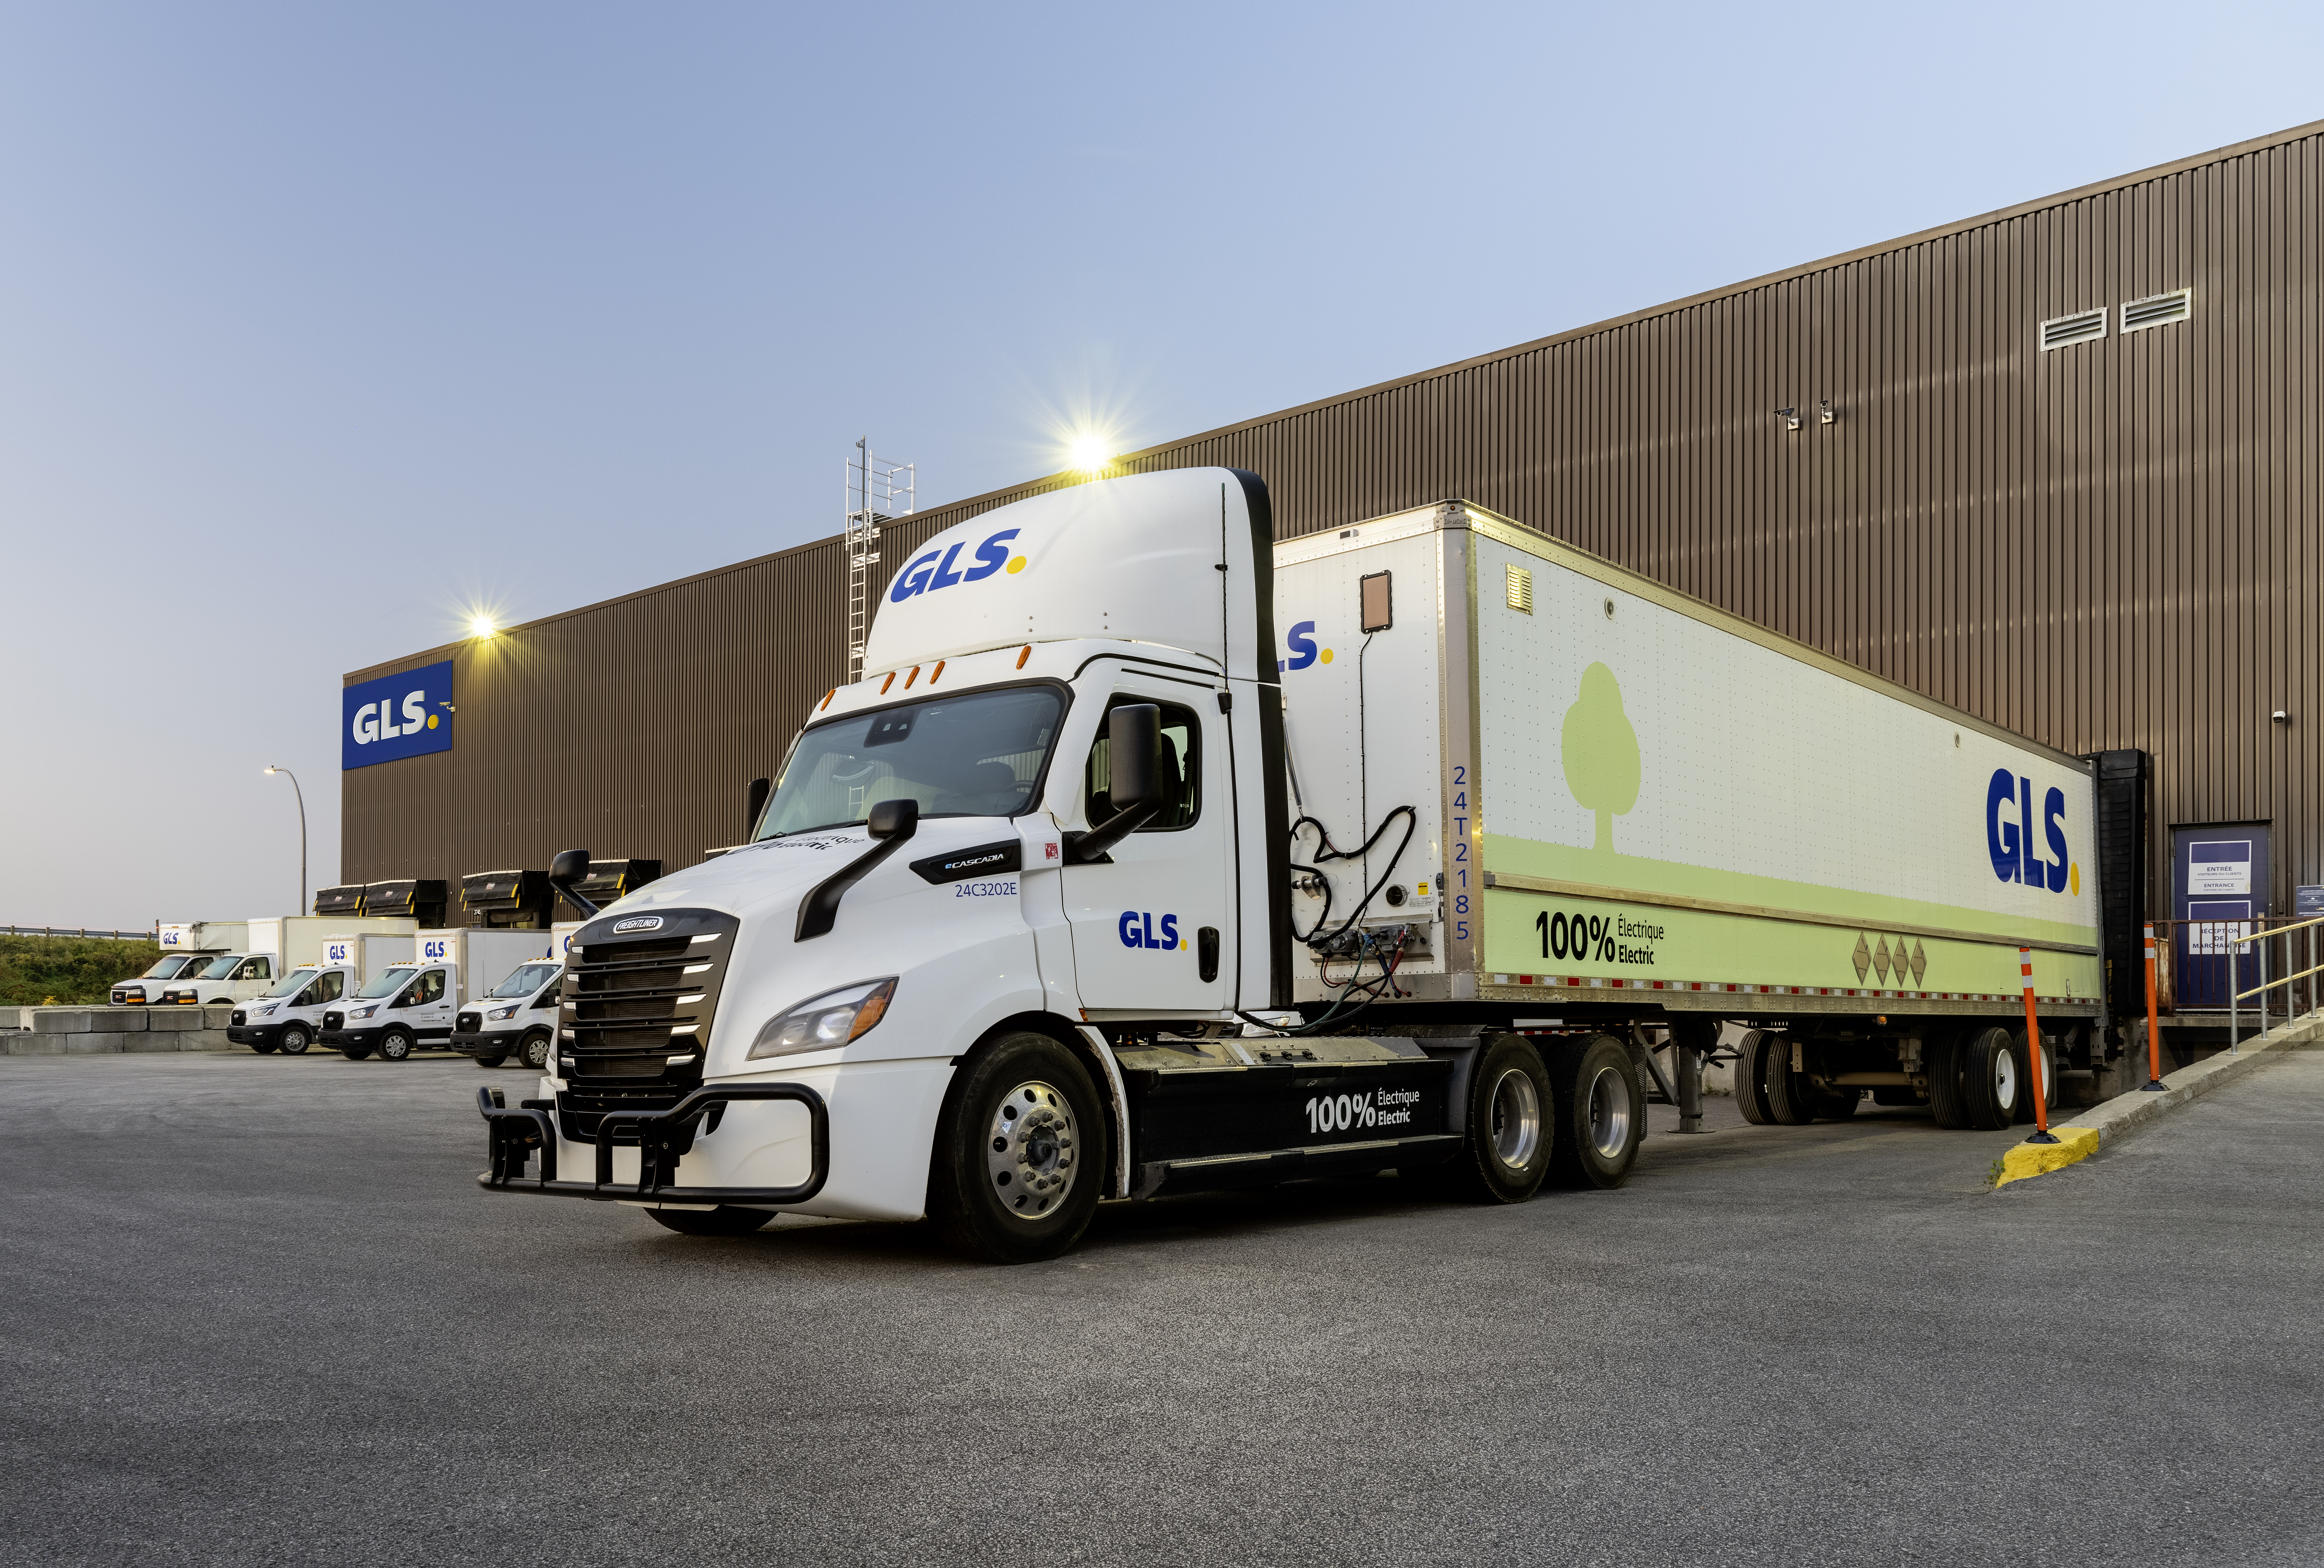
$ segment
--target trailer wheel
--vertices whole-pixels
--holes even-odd
[[[1772,1121],[1766,1091],[1765,1070],[1768,1053],[1766,1037],[1756,1029],[1748,1031],[1738,1048],[1738,1058],[1733,1068],[1733,1087],[1738,1107],[1747,1122],[1763,1126]]]
[[[474,1057],[476,1065],[484,1069],[492,1069],[500,1067],[506,1060],[505,1055],[480,1055]]]
[[[521,1060],[525,1067],[538,1071],[546,1070],[549,1064],[551,1041],[549,1034],[544,1031],[538,1031],[526,1037],[521,1048]]]
[[[711,1210],[651,1209],[647,1212],[656,1222],[675,1232],[697,1236],[740,1236],[759,1231],[776,1216],[771,1211],[733,1205],[722,1205]]]
[[[280,1050],[287,1055],[303,1055],[309,1048],[310,1038],[307,1030],[300,1025],[293,1024],[285,1027],[280,1039]]]
[[[1471,1079],[1466,1116],[1467,1136],[1460,1152],[1443,1172],[1453,1194],[1474,1202],[1515,1204],[1531,1199],[1548,1174],[1554,1145],[1554,1095],[1549,1073],[1534,1044],[1522,1035],[1499,1035],[1484,1047]]]
[[[1044,1035],[1011,1032],[978,1047],[956,1073],[947,1093],[931,1160],[928,1212],[946,1243],[970,1256],[995,1263],[1029,1262],[1056,1257],[1072,1246],[1086,1228],[1102,1194],[1106,1129],[1098,1095],[1080,1060],[1064,1046]]]
[[[1628,1047],[1611,1036],[1601,1034],[1578,1040],[1562,1039],[1553,1047],[1550,1077],[1555,1110],[1551,1168],[1564,1185],[1610,1188],[1620,1185],[1630,1170],[1645,1134],[1646,1098],[1638,1070]]]
[[[1793,1042],[1786,1037],[1777,1037],[1767,1048],[1764,1079],[1771,1120],[1781,1125],[1795,1126],[1812,1123],[1817,1113],[1815,1093],[1805,1074],[1792,1068]]]
[[[2012,1124],[2024,1093],[2024,1080],[2008,1030],[1996,1025],[1977,1032],[1967,1044],[1960,1069],[1963,1099],[1970,1126],[1984,1130],[1999,1130]]]
[[[413,1048],[412,1038],[400,1029],[391,1029],[383,1037],[378,1049],[383,1060],[401,1062],[408,1058]]]
[[[1965,1130],[1972,1125],[1962,1085],[1962,1061],[1967,1037],[1960,1030],[1949,1028],[1939,1031],[1927,1039],[1924,1046],[1923,1066],[1929,1081],[1929,1101],[1935,1125],[1945,1130]]]
[[[2034,1119],[2030,1066],[2024,1029],[2021,1027],[2011,1029],[2011,1049],[2015,1060],[2019,1079],[2025,1088],[2019,1095],[2014,1120],[2018,1124],[2031,1124]],[[2043,1045],[2042,1085],[2045,1109],[2054,1111],[2057,1106],[2056,1056],[2053,1047],[2045,1040]]]

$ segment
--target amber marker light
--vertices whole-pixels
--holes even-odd
[[[1021,669],[1028,659],[1031,650],[1031,646],[1028,643],[1021,650],[1015,668]]]

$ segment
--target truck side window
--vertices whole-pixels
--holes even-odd
[[[309,991],[312,1000],[317,1002],[327,1002],[339,1000],[344,992],[345,973],[334,971],[320,977],[316,986]]]
[[[234,977],[238,980],[260,980],[272,978],[270,962],[264,958],[254,956],[246,960],[237,969]]]
[[[1160,810],[1138,832],[1174,831],[1191,826],[1199,816],[1200,747],[1198,721],[1192,710],[1178,704],[1160,703],[1162,750],[1159,770],[1164,798]],[[1085,765],[1085,819],[1093,826],[1111,816],[1110,742],[1103,724]],[[1122,693],[1109,700],[1108,709],[1153,699]]]
[[[424,973],[407,994],[406,1005],[423,1005],[441,1000],[445,989],[445,971],[431,968]]]

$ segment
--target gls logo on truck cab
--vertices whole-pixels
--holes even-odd
[[[994,533],[976,547],[975,564],[964,570],[954,570],[954,564],[966,541],[956,542],[940,555],[934,550],[913,560],[899,576],[890,594],[890,602],[899,604],[922,592],[933,592],[964,582],[979,582],[1004,569],[1012,574],[1022,571],[1028,563],[1024,555],[1012,555],[1004,546],[1022,530],[1011,529]]]
[[[1118,933],[1124,947],[1174,951],[1185,948],[1188,944],[1179,936],[1176,914],[1164,914],[1159,917],[1158,933],[1155,923],[1157,917],[1150,912],[1127,911],[1118,920]]]
[[[2067,807],[2063,790],[2052,787],[2045,792],[2040,821],[2050,857],[2046,862],[2034,839],[2034,794],[2031,781],[2005,768],[1997,770],[1989,780],[1986,818],[1988,854],[1997,880],[2055,892],[2070,889],[2079,895],[2079,867],[2071,863],[2061,820]]]

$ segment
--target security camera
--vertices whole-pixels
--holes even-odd
[[[2275,710],[2272,715],[2272,722],[2279,724],[2289,724],[2290,715],[2285,710]]]

